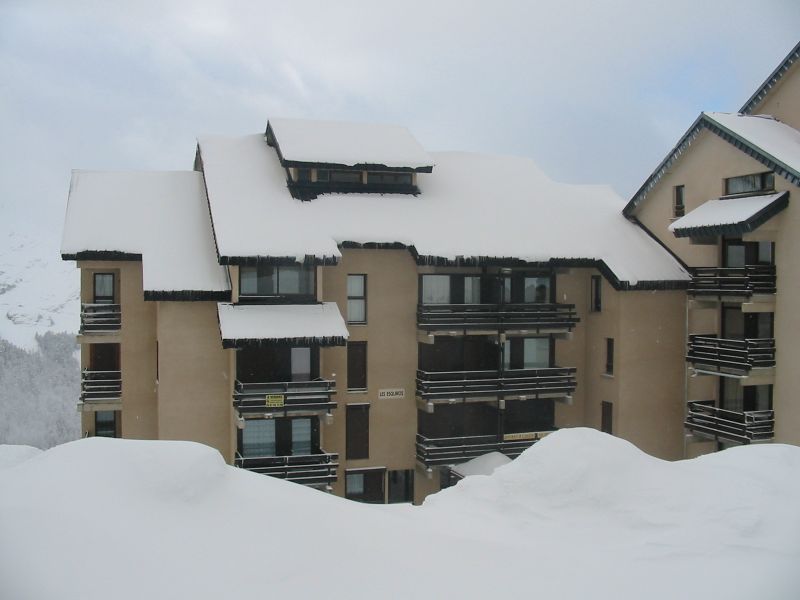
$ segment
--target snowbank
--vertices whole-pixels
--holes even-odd
[[[40,449],[31,446],[23,445],[0,445],[0,470],[14,467],[42,453]]]
[[[800,491],[800,448],[777,445],[744,447],[689,461],[670,463],[651,458],[624,441],[589,430],[556,431],[491,476],[468,478],[416,508],[360,505],[307,488],[228,467],[214,450],[192,443],[87,439],[57,447],[0,475],[0,597],[17,598],[185,598],[326,597],[469,598],[522,595],[561,598],[795,598],[800,587],[800,513],[796,507]]]

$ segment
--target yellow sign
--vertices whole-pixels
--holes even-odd
[[[269,408],[279,408],[284,406],[284,395],[280,394],[273,395],[266,395],[266,406]]]
[[[535,432],[527,432],[525,433],[510,433],[504,434],[503,439],[505,441],[514,441],[535,440],[540,436]]]

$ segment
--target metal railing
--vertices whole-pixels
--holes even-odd
[[[692,278],[688,288],[688,294],[698,296],[750,296],[754,294],[776,294],[776,271],[774,265],[752,265],[741,268],[711,267],[699,267],[690,269]]]
[[[738,412],[717,408],[712,401],[689,401],[687,417],[684,425],[687,430],[720,440],[748,444],[754,441],[767,441],[774,438],[774,410],[767,410]]]
[[[311,381],[244,383],[238,380],[234,383],[233,405],[241,414],[258,413],[282,413],[296,411],[328,411],[337,407],[332,398],[335,393],[335,380],[316,379]]]
[[[237,453],[233,465],[256,473],[287,480],[306,485],[328,485],[336,482],[339,457],[338,453],[321,453],[306,455],[255,457],[244,457]]]
[[[726,371],[739,374],[746,374],[755,368],[762,368],[775,367],[775,338],[728,339],[720,338],[713,335],[689,335],[687,361],[697,367],[705,367],[718,371]]]
[[[121,327],[121,308],[119,304],[81,304],[81,316],[80,334],[93,334],[117,332]]]
[[[416,460],[427,467],[464,462],[493,451],[500,452],[511,458],[515,458],[551,431],[543,431],[531,434],[531,439],[504,440],[497,435],[467,436],[444,438],[428,438],[420,434],[416,435]]]
[[[417,396],[426,401],[448,401],[452,399],[463,399],[484,397],[497,398],[548,398],[568,396],[574,392],[576,387],[576,369],[571,367],[554,367],[550,368],[497,371],[491,370],[469,371],[430,372],[417,370],[416,383]]]
[[[84,402],[109,402],[121,400],[121,392],[122,386],[121,375],[121,371],[107,371],[83,370],[81,380],[81,392],[80,399]]]
[[[419,304],[417,313],[418,327],[425,330],[470,329],[517,329],[571,331],[579,321],[574,304],[548,304],[510,303],[508,304]]]

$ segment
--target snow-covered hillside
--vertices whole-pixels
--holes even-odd
[[[676,599],[690,597],[795,599],[800,588],[800,510],[800,448],[772,444],[739,448],[689,461],[670,463],[651,458],[622,440],[589,429],[557,431],[490,476],[473,476],[430,498],[422,507],[360,505],[304,487],[225,466],[216,450],[186,442],[85,439],[40,453],[0,446],[0,490],[0,597],[28,599],[155,598],[478,598],[495,597]]]
[[[11,232],[0,240],[0,337],[23,349],[34,350],[38,347],[34,336],[48,332],[62,332],[77,333],[79,325],[79,273],[74,262],[65,262],[60,259],[57,236],[36,238],[26,234]]]

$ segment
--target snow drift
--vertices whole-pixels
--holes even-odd
[[[800,448],[778,445],[743,447],[689,461],[670,463],[651,458],[626,442],[591,430],[575,429],[554,433],[490,476],[473,476],[430,498],[422,507],[361,505],[297,485],[228,467],[216,451],[194,443],[85,439],[39,453],[0,446],[0,598],[144,598],[383,597],[414,598],[529,596],[568,598],[677,598],[681,597],[796,598],[800,589],[800,510]]]

